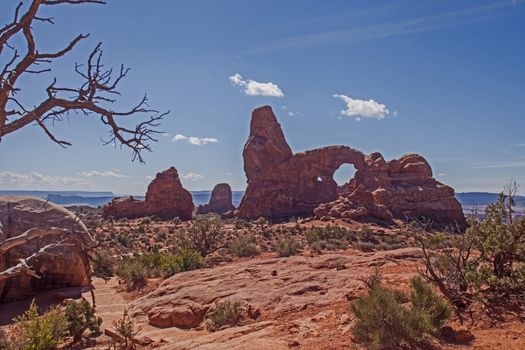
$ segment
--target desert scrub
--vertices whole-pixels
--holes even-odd
[[[516,183],[511,180],[499,196],[498,201],[487,206],[484,219],[470,218],[469,226],[464,234],[452,234],[445,240],[440,236],[427,234],[427,224],[419,223],[413,227],[413,233],[420,244],[423,252],[423,261],[425,268],[422,272],[425,279],[434,284],[457,309],[458,316],[462,319],[461,313],[468,309],[470,305],[478,300],[482,300],[486,306],[499,305],[503,299],[506,303],[516,301],[521,304],[525,289],[525,216],[519,217],[515,215],[515,202],[514,198],[518,187]]]
[[[190,248],[180,248],[176,253],[172,254],[160,254],[160,268],[165,278],[180,272],[192,270],[202,267],[202,257],[200,253]]]
[[[229,253],[238,257],[249,257],[257,255],[259,252],[257,247],[255,244],[255,238],[252,236],[239,236],[234,238],[229,242],[228,247],[228,251]]]
[[[376,244],[369,242],[360,242],[353,245],[354,248],[363,252],[372,252],[376,250]]]
[[[139,259],[135,258],[124,258],[118,265],[116,272],[117,276],[121,278],[129,290],[141,288],[146,285],[147,281],[151,274],[151,272],[148,266],[144,264],[144,262]]]
[[[374,231],[368,227],[367,226],[363,226],[357,233],[357,235],[360,241],[375,244],[379,244],[380,242],[374,235]]]
[[[317,241],[325,241],[333,239],[338,240],[342,240],[352,242],[358,240],[354,232],[346,229],[346,228],[336,225],[328,225],[326,226],[313,228],[305,232],[304,236],[307,242],[310,243]]]
[[[142,328],[136,328],[134,322],[127,309],[125,309],[122,318],[117,320],[113,321],[113,327],[115,331],[121,338],[119,341],[120,348],[126,350],[135,348],[136,337],[140,334]]]
[[[228,300],[218,303],[216,302],[214,307],[212,311],[208,312],[206,316],[208,321],[206,326],[208,330],[212,331],[216,331],[224,327],[229,326],[234,326],[239,325],[243,318],[244,309],[244,305],[241,301],[237,300]]]
[[[10,338],[5,341],[7,344],[6,349],[37,350],[49,350],[53,349],[63,341],[67,335],[68,322],[65,317],[64,312],[57,308],[53,308],[44,314],[40,316],[34,299],[28,310],[22,315],[15,319],[15,326],[14,330],[11,334]]]
[[[114,275],[115,260],[109,252],[105,251],[96,251],[92,261],[93,271],[106,277],[110,277]]]
[[[224,239],[223,223],[221,219],[218,215],[205,215],[196,219],[192,227],[187,232],[187,237],[192,248],[200,252],[203,257],[217,249]]]
[[[298,253],[300,246],[299,242],[290,235],[286,234],[283,238],[279,239],[275,245],[274,248],[279,257],[287,257],[295,255]]]
[[[416,347],[421,347],[427,336],[436,336],[439,330],[450,316],[451,309],[444,299],[436,294],[420,277],[416,277],[411,280],[411,290],[409,298],[404,293],[391,291],[382,286],[380,281],[372,279],[369,288],[368,295],[355,301],[350,304],[349,310],[357,319],[352,328],[352,334],[357,342],[363,344],[366,348],[374,350],[392,348],[405,345]],[[401,305],[408,301],[410,306]]]
[[[100,332],[100,326],[103,320],[95,315],[95,308],[91,306],[87,300],[82,299],[79,301],[73,301],[67,304],[65,311],[65,315],[68,325],[68,332],[73,338],[75,342],[80,340],[84,332],[88,329],[93,333],[97,333]]]

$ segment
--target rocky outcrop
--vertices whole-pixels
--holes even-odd
[[[249,183],[236,215],[242,218],[256,218],[262,216],[272,220],[277,220],[291,217],[326,216],[342,217],[357,220],[376,220],[389,221],[396,218],[411,219],[425,216],[440,225],[456,223],[463,228],[466,222],[460,204],[454,197],[454,190],[432,178],[432,170],[424,158],[415,154],[403,156],[399,159],[386,162],[380,154],[376,153],[366,156],[361,152],[346,146],[330,146],[294,154],[287,143],[280,125],[270,106],[254,109],[250,126],[250,134],[243,151],[244,168]],[[344,186],[338,187],[333,178],[334,173],[342,164],[352,164],[356,169],[355,178]]]
[[[283,132],[271,108],[267,106],[254,110],[251,121],[249,138],[243,149],[244,167],[248,182],[247,188],[238,210],[237,215],[242,218],[257,218],[261,216],[274,220],[284,219],[294,216],[311,216],[314,210],[319,204],[332,201],[337,199],[337,184],[333,179],[333,174],[342,164],[349,163],[359,168],[364,167],[364,156],[361,152],[346,146],[333,146],[321,148],[297,154],[293,154],[285,139]]]
[[[135,218],[149,216],[155,216],[164,219],[170,219],[178,217],[182,220],[187,220],[191,219],[194,208],[192,197],[190,192],[183,188],[176,169],[173,167],[157,174],[154,180],[149,184],[144,202],[131,197],[125,198],[116,198],[103,207],[103,215],[107,217],[111,216],[115,218]]]
[[[161,328],[175,327],[183,329],[195,328],[201,324],[208,309],[208,308],[190,300],[182,300],[179,304],[172,305],[168,307],[164,306],[151,308],[147,314],[150,325]]]
[[[411,154],[386,162],[380,153],[373,153],[365,159],[366,167],[356,171],[355,177],[342,187],[340,197],[332,202],[321,205],[313,211],[319,217],[326,215],[337,218],[362,219],[377,219],[388,221],[394,218],[408,220],[423,218],[431,219],[434,225],[441,227],[456,224],[461,228],[466,227],[466,222],[461,205],[455,197],[453,189],[435,180],[432,176],[432,171],[430,166],[424,158],[416,154]]]
[[[404,248],[396,250],[375,252],[366,254],[330,253],[313,256],[294,256],[286,258],[263,257],[250,260],[240,260],[230,264],[216,266],[212,269],[200,269],[177,274],[159,283],[154,290],[140,298],[133,301],[130,310],[132,315],[157,327],[193,328],[201,323],[207,310],[213,308],[215,303],[220,303],[226,300],[241,300],[249,309],[258,310],[250,317],[255,318],[268,312],[272,315],[291,315],[306,309],[310,310],[322,307],[332,306],[339,302],[348,301],[346,295],[364,293],[365,288],[359,277],[367,274],[376,266],[381,266],[386,263],[405,265],[411,264],[421,258],[421,251],[416,248]],[[409,273],[402,277],[405,284],[409,277]],[[339,269],[335,266],[351,266],[352,268]],[[396,275],[397,283],[401,283],[400,276]]]
[[[9,279],[0,285],[0,301],[6,301],[25,298],[47,290],[66,287],[86,286],[88,282],[89,263],[84,259],[80,251],[82,245],[89,247],[94,243],[84,224],[71,212],[62,207],[35,197],[19,196],[0,196],[0,243],[22,234],[31,229],[39,230],[39,238],[28,240],[22,244],[10,249],[4,254],[0,254],[0,271],[4,271],[20,263],[20,259],[27,258],[47,245],[58,243],[68,244],[67,249],[62,246],[53,247],[29,260],[27,265],[41,278],[36,278],[25,273]]]
[[[208,204],[200,205],[197,210],[197,214],[205,214],[210,213],[223,214],[227,212],[235,209],[232,203],[232,191],[230,186],[226,183],[220,183],[215,186],[211,194],[210,200]]]

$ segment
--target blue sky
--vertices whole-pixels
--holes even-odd
[[[56,6],[51,9],[56,22],[54,27],[40,24],[36,27],[37,41],[43,50],[59,49],[78,33],[91,33],[90,37],[65,58],[55,61],[52,74],[21,81],[22,99],[30,105],[38,103],[54,74],[63,85],[76,83],[73,73],[74,62],[82,62],[99,41],[103,42],[104,62],[116,67],[122,62],[132,70],[121,86],[122,95],[116,107],[129,107],[147,92],[153,108],[172,111],[160,128],[166,133],[153,147],[154,152],[145,154],[146,165],[131,161],[129,150],[101,145],[107,130],[95,118],[75,115],[53,129],[58,136],[72,142],[73,146],[65,150],[50,142],[38,127],[32,126],[5,137],[0,145],[0,189],[110,190],[116,193],[142,194],[156,172],[174,165],[182,175],[183,185],[190,190],[211,189],[217,182],[229,182],[234,189],[245,189],[242,148],[248,134],[249,118],[254,107],[267,104],[272,106],[295,152],[327,145],[346,144],[368,153],[379,150],[388,160],[409,153],[421,153],[431,163],[436,178],[460,191],[499,191],[510,177],[522,184],[521,193],[525,193],[525,3],[520,1],[451,0],[447,1],[372,1],[248,0],[126,1],[110,0],[108,5]],[[0,20],[2,24],[12,17],[15,1],[0,0]],[[346,180],[352,174],[346,169],[336,174],[338,181]]]

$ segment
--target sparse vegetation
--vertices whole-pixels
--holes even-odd
[[[108,251],[97,251],[94,255],[92,262],[92,267],[94,272],[102,275],[106,277],[110,277],[114,275],[115,260]]]
[[[214,309],[207,314],[208,323],[207,321],[207,329],[211,331],[216,331],[224,327],[229,326],[234,326],[239,325],[243,318],[244,306],[242,302],[238,300],[227,300],[219,303],[216,303]]]
[[[290,235],[286,234],[285,236],[278,240],[274,247],[279,257],[287,257],[295,255],[298,253],[300,246],[299,242]]]
[[[220,217],[216,215],[206,215],[196,219],[192,227],[188,230],[187,235],[192,248],[200,252],[203,257],[216,250],[223,241],[224,236],[223,223]]]
[[[174,254],[160,254],[160,268],[166,278],[177,273],[196,269],[202,266],[202,257],[200,253],[189,248],[181,248]]]
[[[174,253],[162,252],[146,253],[131,257],[127,257],[120,261],[116,270],[116,274],[122,279],[129,289],[137,289],[142,287],[147,284],[147,279],[160,276],[169,277],[177,273],[199,268],[203,265],[201,253],[190,248],[179,248]]]
[[[239,236],[234,238],[229,242],[228,247],[228,251],[232,254],[238,257],[249,257],[257,255],[259,251],[255,243],[255,238],[252,236]]]
[[[425,340],[425,336],[436,336],[440,328],[450,316],[450,307],[442,298],[434,293],[430,287],[421,278],[417,277],[411,280],[411,289],[410,298],[401,292],[393,292],[385,288],[377,278],[370,279],[368,295],[353,302],[348,310],[358,319],[351,330],[356,341],[364,345],[369,349],[386,349],[401,345],[420,346]],[[408,299],[410,308],[401,304]]]
[[[421,273],[426,280],[436,285],[455,307],[461,319],[461,312],[467,309],[474,300],[488,301],[500,298],[519,297],[525,293],[525,217],[518,218],[514,217],[514,198],[517,188],[516,182],[511,182],[500,195],[498,201],[488,206],[486,210],[486,217],[482,220],[472,218],[469,222],[470,226],[464,234],[451,236],[447,239],[426,234],[426,225],[419,225],[416,232],[416,236],[422,247],[424,255],[423,260],[425,268]],[[431,250],[431,246],[439,248]]]
[[[130,315],[127,309],[123,312],[123,318],[113,321],[113,327],[115,331],[122,339],[122,341],[117,341],[120,348],[126,350],[135,348],[135,344],[136,338],[141,332],[141,328],[136,328],[134,321]]]
[[[69,334],[74,337],[74,341],[79,341],[86,330],[89,329],[93,333],[98,333],[100,330],[100,326],[102,322],[102,318],[95,316],[95,309],[84,298],[79,301],[72,301],[66,306],[65,313],[65,317],[67,321]]]
[[[145,263],[141,259],[135,258],[124,258],[118,265],[116,273],[124,282],[128,289],[137,289],[141,288],[147,284],[147,278],[151,276],[151,271]]]
[[[34,300],[28,310],[22,315],[16,319],[15,329],[11,334],[10,338],[5,341],[7,349],[26,350],[49,350],[53,349],[62,342],[67,335],[68,325],[64,312],[57,308],[53,308],[44,314],[39,316],[38,308]]]

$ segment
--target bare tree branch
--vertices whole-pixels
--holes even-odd
[[[4,254],[9,250],[15,247],[26,243],[30,241],[38,238],[42,238],[51,234],[66,233],[70,231],[62,228],[54,227],[50,227],[48,228],[32,228],[17,236],[9,238],[1,242],[0,243],[0,256]]]
[[[66,4],[105,4],[105,1],[93,0],[33,0],[22,16],[22,2],[16,7],[13,21],[0,29],[0,56],[6,47],[14,51],[0,73],[0,143],[3,137],[29,125],[38,125],[52,141],[63,147],[70,146],[71,142],[56,137],[48,125],[62,120],[73,112],[81,112],[85,116],[98,115],[103,125],[109,126],[109,138],[102,143],[132,149],[132,159],[143,162],[142,154],[144,150],[151,151],[151,143],[158,141],[155,135],[161,132],[157,130],[161,120],[170,112],[162,113],[149,107],[146,96],[136,105],[128,110],[118,111],[110,107],[116,101],[115,96],[120,96],[121,92],[117,89],[120,82],[128,73],[130,69],[121,65],[119,70],[115,72],[111,69],[105,69],[102,63],[102,55],[101,42],[96,46],[89,56],[85,64],[76,64],[74,70],[83,79],[79,87],[58,87],[56,77],[46,90],[48,98],[30,108],[25,108],[15,96],[20,90],[16,83],[23,74],[38,74],[51,72],[50,67],[34,68],[41,64],[49,64],[55,59],[66,55],[81,41],[89,36],[80,34],[61,50],[51,53],[39,53],[32,31],[33,20],[53,25],[54,21],[52,17],[42,17],[38,15],[39,6]],[[133,128],[121,126],[121,119],[146,114],[148,119],[139,123]],[[24,39],[26,47],[23,55],[19,54],[22,50],[16,49],[8,42],[18,34]]]
[[[17,276],[24,274],[26,274],[36,278],[41,278],[39,274],[33,270],[30,266],[33,260],[43,255],[49,254],[49,250],[59,247],[74,247],[75,244],[59,242],[46,245],[36,252],[30,256],[26,258],[20,259],[18,264],[0,272],[0,283]]]

